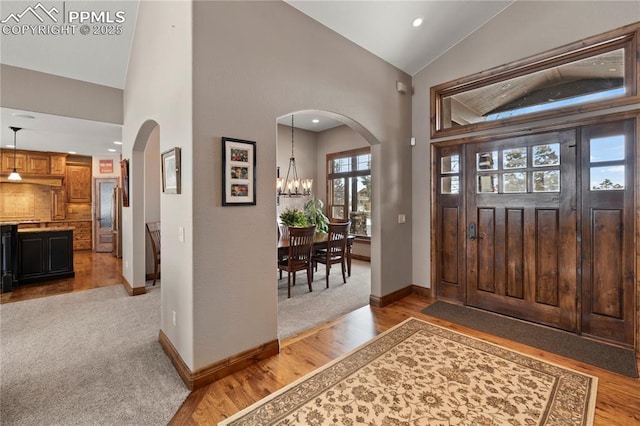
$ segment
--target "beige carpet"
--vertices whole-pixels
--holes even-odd
[[[169,422],[189,393],[158,341],[161,291],[159,287],[147,288],[148,294],[130,297],[120,284],[78,292],[0,305],[0,425],[163,425]]]
[[[331,270],[330,277],[330,286],[327,290],[325,280],[326,274],[324,265],[320,264],[317,272],[314,273],[314,280],[312,284],[313,291],[309,292],[305,273],[299,271],[297,285],[292,290],[292,297],[287,299],[287,274],[283,273],[283,279],[278,281],[278,338],[283,339],[295,335],[307,329],[332,320],[369,304],[369,297],[371,293],[370,274],[370,263],[353,259],[352,264],[352,276],[347,278],[347,284],[343,283],[339,265],[334,265]]]
[[[357,349],[262,400],[225,421],[220,425],[323,425],[328,424],[425,425],[593,425],[597,385],[597,378],[545,362],[411,317]]]

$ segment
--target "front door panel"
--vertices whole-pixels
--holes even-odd
[[[574,130],[542,134],[469,145],[465,147],[465,193],[467,202],[466,215],[466,303],[470,305],[572,331],[577,331],[577,249],[576,226],[576,147]]]

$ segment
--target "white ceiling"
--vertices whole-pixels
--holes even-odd
[[[510,5],[512,1],[440,1],[430,0],[408,1],[314,1],[285,0],[292,6],[386,61],[412,75],[416,73]],[[123,12],[122,34],[109,36],[95,35],[0,35],[0,63],[123,89],[138,9],[138,0],[80,1],[11,1],[1,0],[0,5],[0,20],[10,24],[19,19],[23,23],[39,23],[36,14],[46,21],[56,17],[59,21],[71,11],[107,11],[114,16],[119,11]],[[109,148],[120,150],[112,141],[121,139],[121,126],[31,112],[35,119],[21,119],[12,114],[21,112],[0,107],[1,126],[0,135],[3,147],[13,142],[13,134],[7,126],[21,126],[25,129],[18,133],[18,148],[65,152],[71,150],[83,155],[110,155]],[[311,123],[312,115],[296,117],[295,126],[314,131],[320,131],[343,124],[324,117],[318,117],[321,121],[317,124]],[[423,26],[414,29],[411,24],[416,16],[424,17]],[[290,126],[290,117],[284,117],[277,121]]]
[[[17,149],[59,152],[65,152],[73,151],[80,155],[96,155],[100,156],[117,155],[122,151],[120,146],[113,143],[121,140],[122,129],[120,125],[109,123],[86,120],[5,108],[0,108],[0,115],[2,148],[7,148],[13,144],[14,133],[8,126],[23,128],[16,135]],[[115,152],[108,151],[113,148]]]
[[[514,1],[474,1],[428,0],[406,1],[395,0],[389,1],[328,1],[284,0],[289,4],[319,22],[381,58],[411,75],[414,75],[510,5]],[[412,21],[417,17],[421,17],[425,20],[419,28],[413,28]]]

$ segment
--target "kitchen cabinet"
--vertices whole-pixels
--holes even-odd
[[[74,229],[73,236],[73,250],[77,251],[80,250],[90,250],[93,248],[92,241],[92,223],[90,220],[84,221],[78,221],[70,220],[68,221],[42,223],[47,228],[66,228],[70,227]]]
[[[79,221],[70,223],[75,229],[74,233],[73,250],[92,250],[92,221]]]
[[[50,154],[50,175],[64,176],[66,172],[66,155],[62,154]]]
[[[18,251],[17,255],[18,263],[18,285],[57,279],[73,277],[75,274],[73,268],[73,230],[69,228],[55,229],[45,228],[18,230]]]
[[[66,184],[67,202],[72,203],[91,203],[91,165],[79,164],[66,164]]]
[[[66,215],[65,196],[65,192],[63,187],[51,187],[51,220],[61,220],[65,219]]]
[[[48,154],[44,153],[27,153],[26,164],[26,174],[33,175],[45,175],[49,174],[50,170],[50,158]]]
[[[1,172],[4,174],[8,174],[12,172],[14,168],[14,151],[3,150],[1,156]],[[15,157],[15,166],[16,170],[20,173],[25,173],[26,169],[26,154],[22,152],[16,152]]]

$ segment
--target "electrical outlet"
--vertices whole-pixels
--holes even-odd
[[[175,310],[173,311],[172,312],[172,320],[173,326],[176,326],[176,314]]]
[[[124,265],[126,270],[127,268],[128,270],[129,265],[128,260],[125,260]]]

